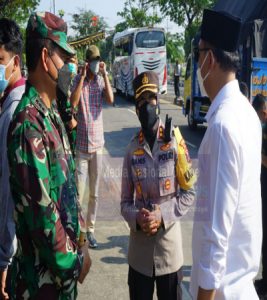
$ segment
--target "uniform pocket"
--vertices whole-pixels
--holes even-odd
[[[159,167],[159,174],[158,172],[159,180],[159,192],[160,196],[165,196],[171,194],[175,192],[175,171],[174,164],[173,160],[160,164]]]

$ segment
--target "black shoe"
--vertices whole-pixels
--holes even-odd
[[[259,279],[261,280],[255,280],[254,284],[256,291],[259,297],[260,296],[267,296],[267,286],[263,279]]]
[[[94,233],[88,232],[87,233],[87,237],[90,249],[91,248],[97,248],[98,246],[97,242],[93,234]]]

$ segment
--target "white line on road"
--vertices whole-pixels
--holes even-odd
[[[185,141],[186,144],[193,148],[197,148],[197,146],[187,141]]]
[[[136,112],[130,109],[127,109],[128,111],[134,114],[136,114]]]
[[[171,105],[175,107],[175,109],[180,110],[182,110],[182,107],[181,106],[177,106],[177,104],[175,104],[170,101],[160,98],[159,101],[161,104],[167,104]]]

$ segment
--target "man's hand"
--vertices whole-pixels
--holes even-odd
[[[147,218],[149,215],[150,211],[144,208],[143,208],[137,213],[136,220],[142,231],[143,229],[143,232],[146,227],[147,219]]]
[[[105,76],[107,74],[106,69],[106,65],[102,60],[99,64],[99,72],[103,75],[101,76]]]
[[[81,78],[85,79],[84,78],[86,77],[88,64],[89,63],[85,63],[81,71]]]
[[[156,205],[153,205],[154,210],[150,212],[148,218],[147,216],[146,231],[148,235],[152,235],[156,234],[162,223],[162,218],[160,209],[159,205],[155,204]]]
[[[71,131],[72,130],[77,126],[77,122],[75,118],[73,116],[72,118],[68,123],[68,127]]]
[[[85,278],[89,272],[91,265],[92,264],[91,259],[89,255],[88,246],[88,241],[79,249],[82,251],[83,255],[83,263],[82,267],[78,280],[79,283],[82,284]]]
[[[158,205],[154,205],[154,209],[153,211],[149,211],[149,210],[143,208],[138,212],[137,217],[137,222],[142,230],[143,231],[149,236],[157,233],[158,229],[161,225],[162,221],[160,220],[162,219],[161,215],[160,208]]]
[[[0,291],[0,298],[1,300],[4,299],[4,300],[9,299],[9,295],[7,294],[5,290],[6,286],[7,269],[3,270],[0,270],[0,282],[1,286],[0,287],[1,288]]]

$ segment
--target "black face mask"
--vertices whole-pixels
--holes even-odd
[[[148,133],[153,131],[153,127],[158,119],[158,106],[156,105],[151,105],[147,103],[146,103],[139,108],[139,118],[143,131]]]
[[[75,75],[72,71],[69,65],[69,63],[63,63],[65,64],[61,67],[63,68],[58,69],[54,62],[52,58],[51,59],[58,72],[58,77],[56,80],[52,78],[50,74],[49,74],[52,79],[57,82],[56,90],[57,104],[59,112],[63,121],[66,122],[70,121],[72,119],[72,115],[71,106],[68,100],[69,100],[71,83]]]

